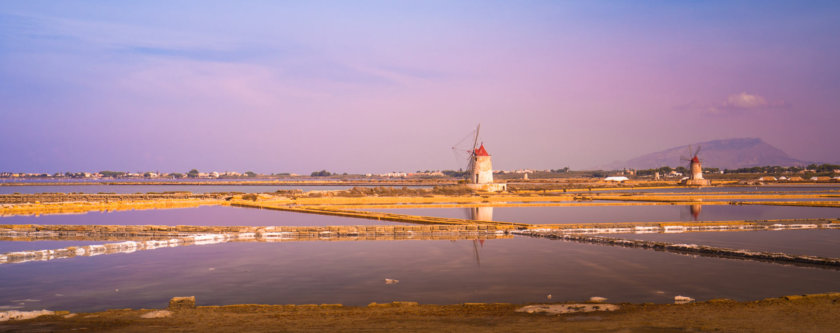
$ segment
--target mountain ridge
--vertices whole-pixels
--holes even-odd
[[[690,144],[695,148],[702,147],[699,157],[704,167],[711,167],[723,169],[732,169],[771,165],[776,166],[801,166],[814,163],[793,158],[780,149],[765,142],[759,138],[731,138]],[[618,161],[606,165],[602,169],[610,170],[626,168],[639,169],[657,168],[663,166],[687,166],[688,162],[682,161],[680,157],[688,157],[688,145],[683,145],[643,155],[624,161]]]

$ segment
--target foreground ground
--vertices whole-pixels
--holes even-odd
[[[805,296],[792,296],[749,302],[718,300],[680,305],[620,304],[620,309],[613,312],[593,312],[556,315],[516,312],[521,306],[506,304],[472,304],[443,306],[407,304],[383,304],[364,307],[346,307],[335,305],[282,306],[260,305],[204,306],[192,309],[172,310],[167,318],[140,318],[155,310],[112,310],[103,312],[75,314],[67,318],[65,314],[39,317],[35,319],[0,323],[0,332],[21,331],[73,331],[154,332],[247,331],[303,332],[316,331],[361,331],[368,332],[391,331],[500,332],[542,331],[577,332],[708,332],[712,331],[739,332],[837,332],[840,328],[840,293]]]

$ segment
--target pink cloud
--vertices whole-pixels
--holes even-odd
[[[760,111],[765,110],[786,108],[790,105],[781,99],[773,102],[768,102],[767,98],[756,94],[752,94],[745,92],[741,92],[741,93],[729,95],[722,103],[708,107],[707,110],[711,113],[738,112],[739,111],[756,110]]]

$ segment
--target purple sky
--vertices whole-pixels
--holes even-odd
[[[840,2],[710,1],[516,1],[439,2],[201,1],[26,1],[2,1],[0,16],[0,170],[41,172],[117,170],[206,171],[308,172],[323,169],[339,172],[377,172],[459,168],[449,148],[481,122],[483,139],[497,169],[589,168],[684,144],[723,138],[758,137],[802,160],[840,162]]]

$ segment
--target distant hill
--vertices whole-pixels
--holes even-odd
[[[783,151],[765,142],[759,138],[738,138],[734,139],[717,140],[692,144],[694,148],[702,146],[699,156],[704,167],[711,167],[723,169],[732,169],[759,166],[795,166],[806,165],[813,162],[802,161],[791,157]],[[688,155],[688,145],[684,145],[645,155],[622,162],[614,162],[602,169],[620,169],[624,168],[643,169],[655,168],[667,165],[673,167],[682,166],[688,162],[681,162],[680,157]]]

